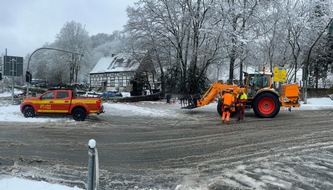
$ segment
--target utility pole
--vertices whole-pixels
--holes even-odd
[[[14,103],[14,72],[15,64],[16,60],[14,59],[12,59],[11,62],[12,62],[11,66],[11,70],[12,74],[11,72],[12,76],[12,106]]]

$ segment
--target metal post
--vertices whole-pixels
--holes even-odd
[[[12,76],[12,106],[14,103],[14,62],[17,60],[13,59],[10,61],[12,62],[11,66],[12,70],[11,68]]]
[[[303,98],[304,104],[307,104],[307,79],[303,79],[303,86],[302,90],[303,94]]]
[[[88,163],[88,175],[87,190],[94,190],[95,172],[95,153],[96,141],[94,139],[90,139],[88,145],[88,154],[89,158]]]

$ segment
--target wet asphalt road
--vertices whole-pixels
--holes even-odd
[[[111,117],[106,114],[98,116],[91,116],[84,122],[46,123],[26,123],[4,122],[0,123],[0,164],[2,174],[26,176],[41,180],[80,186],[84,190],[87,176],[88,149],[87,144],[90,139],[96,139],[99,157],[101,189],[224,189],[332,189],[333,173],[333,110],[321,110],[305,111],[299,110],[291,112],[281,110],[276,118],[268,119],[255,118],[252,111],[248,111],[244,122],[239,124],[232,119],[232,124],[222,124],[215,110],[197,110],[176,110],[174,114],[179,117],[115,116]]]

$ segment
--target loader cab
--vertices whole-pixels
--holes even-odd
[[[270,73],[263,73],[258,72],[256,73],[250,73],[252,74],[247,73],[245,74],[246,82],[246,91],[249,98],[253,98],[256,95],[257,91],[263,88],[271,88],[272,82],[272,74]]]

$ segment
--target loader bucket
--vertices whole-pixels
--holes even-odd
[[[192,109],[196,108],[194,105],[190,104],[190,105],[183,107],[180,108],[182,109]]]

